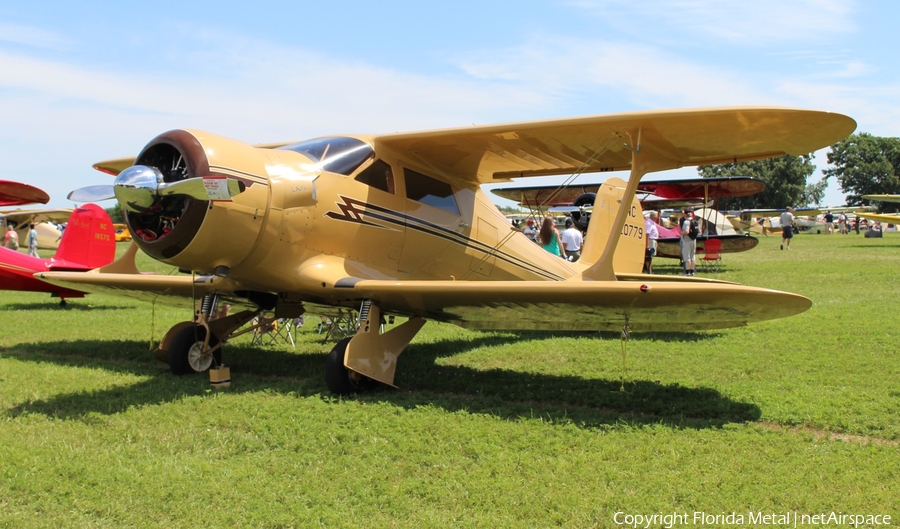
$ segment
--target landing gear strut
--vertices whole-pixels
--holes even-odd
[[[425,322],[422,318],[414,317],[382,334],[382,320],[380,308],[368,300],[362,303],[359,313],[359,328],[354,336],[340,341],[329,354],[326,363],[326,383],[330,391],[337,394],[345,394],[357,392],[370,388],[377,382],[393,386],[394,376],[398,357]]]

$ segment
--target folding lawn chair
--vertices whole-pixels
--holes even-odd
[[[254,330],[251,345],[268,345],[280,343],[288,343],[295,348],[294,334],[296,327],[302,325],[302,321],[299,317],[294,319],[288,318],[279,319],[271,318],[262,318],[258,327]]]
[[[708,238],[704,244],[704,254],[700,261],[701,267],[706,271],[717,273],[721,272],[721,253],[722,240],[715,238]]]

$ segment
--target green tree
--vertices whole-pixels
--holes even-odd
[[[758,194],[745,197],[731,197],[720,200],[719,209],[782,208],[788,206],[804,206],[818,203],[823,200],[827,179],[809,185],[808,180],[816,168],[812,162],[813,154],[798,156],[785,155],[777,158],[698,167],[698,173],[705,178],[718,177],[747,176],[759,179],[766,183],[766,188]]]
[[[111,219],[115,223],[124,223],[124,217],[123,210],[120,204],[116,203],[114,207],[109,208],[105,210]]]
[[[833,145],[828,155],[828,161],[833,167],[823,171],[827,178],[835,176],[843,192],[847,193],[847,204],[852,205],[867,205],[869,201],[862,199],[861,195],[872,194],[900,194],[900,138],[882,137],[873,136],[867,133],[856,133]],[[877,203],[883,211],[897,211],[899,204]]]

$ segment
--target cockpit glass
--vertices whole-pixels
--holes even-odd
[[[278,149],[291,150],[303,154],[316,162],[317,166],[323,170],[345,175],[349,175],[368,159],[374,155],[372,148],[364,142],[354,138],[344,137],[328,137],[313,139],[281,147]]]

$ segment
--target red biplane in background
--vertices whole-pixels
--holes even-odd
[[[83,292],[46,283],[33,277],[35,273],[51,271],[85,271],[111,263],[115,254],[115,238],[112,221],[104,210],[95,204],[88,204],[76,209],[68,219],[68,226],[62,236],[57,253],[52,258],[44,259],[27,255],[16,250],[0,247],[0,290],[12,290],[46,292],[60,298],[60,306],[66,306],[66,298],[84,297]],[[0,180],[0,205],[20,205],[49,202],[49,196],[39,189],[29,185]]]
[[[45,205],[49,200],[49,195],[42,190],[33,186],[22,183],[4,180],[0,180],[0,206],[14,206],[40,203]]]
[[[29,229],[29,224],[35,223],[38,231],[38,248],[53,249],[58,248],[61,232],[47,221],[64,222],[72,212],[72,209],[49,209],[27,210],[17,209],[15,210],[0,210],[0,227],[4,233],[7,225],[12,224],[16,229],[20,244],[24,245]],[[42,190],[28,184],[4,180],[0,180],[0,207],[17,206],[35,204],[46,204],[49,200],[49,195]]]
[[[697,252],[704,252],[706,240],[715,239],[721,243],[720,253],[733,253],[752,249],[758,244],[758,240],[748,234],[738,233],[727,218],[710,207],[715,198],[748,196],[761,192],[765,187],[765,182],[749,177],[719,177],[715,178],[680,179],[639,182],[637,192],[644,195],[639,198],[643,211],[654,210],[679,209],[684,206],[697,207],[695,214],[704,220],[701,234],[697,241]],[[563,212],[571,216],[576,226],[586,231],[599,184],[580,185],[509,188],[498,188],[491,191],[495,195],[510,200],[541,214],[546,210],[552,212]],[[679,236],[676,230],[661,225],[657,253],[658,257],[680,258]]]

